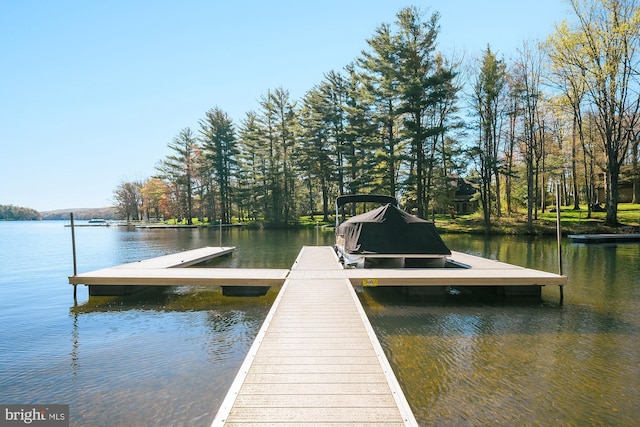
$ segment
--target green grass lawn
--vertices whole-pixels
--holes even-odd
[[[603,224],[607,213],[593,211],[589,219],[586,205],[580,210],[575,210],[566,207],[561,209],[561,225],[563,234],[634,232],[640,232],[640,204],[618,204],[618,220],[621,225],[620,227],[608,227]],[[461,233],[484,233],[484,224],[481,212],[473,214],[459,216],[453,219],[448,215],[436,215],[435,221],[438,228],[441,232]],[[492,233],[499,234],[527,234],[527,220],[526,211],[520,211],[509,215],[504,215],[500,218],[492,217]],[[534,234],[552,234],[556,232],[556,213],[547,211],[543,213],[538,211],[538,219],[533,221]]]
[[[618,220],[622,226],[618,227],[608,227],[603,224],[607,213],[601,212],[593,212],[590,219],[585,204],[580,211],[566,207],[561,209],[561,227],[564,234],[640,232],[640,204],[619,204],[618,209]],[[479,211],[473,214],[461,215],[452,218],[447,214],[435,214],[435,223],[439,231],[443,233],[485,233],[483,217]],[[528,234],[526,211],[522,210],[515,213],[498,218],[493,216],[491,234]],[[543,213],[538,211],[538,219],[533,221],[533,234],[556,234],[556,213],[547,211]],[[316,215],[313,221],[307,215],[299,218],[299,225],[305,227],[314,227],[318,225],[322,227],[332,227],[334,223],[333,215],[328,222],[319,221],[323,218]]]

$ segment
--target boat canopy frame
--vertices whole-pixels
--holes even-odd
[[[378,194],[362,194],[358,193],[358,194],[341,195],[336,198],[336,209],[335,213],[336,225],[336,232],[340,222],[339,219],[340,214],[339,209],[345,205],[351,203],[377,203],[381,205],[391,204],[395,207],[398,207],[398,201],[394,196]]]
[[[371,202],[376,203],[385,204],[389,203],[397,207],[398,206],[398,202],[396,198],[392,196],[387,195],[375,194],[352,194],[346,195],[338,196],[336,200],[336,208],[341,207],[348,203],[367,202]]]

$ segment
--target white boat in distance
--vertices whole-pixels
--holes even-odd
[[[87,221],[89,225],[98,226],[109,226],[110,224],[109,222],[104,219],[98,218],[93,218]]]

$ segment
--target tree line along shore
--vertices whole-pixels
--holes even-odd
[[[132,220],[147,218],[177,218],[191,224],[193,218],[215,218],[229,224],[233,219],[279,226],[297,225],[300,217],[319,210],[327,223],[337,194],[374,193],[395,195],[407,211],[420,217],[435,213],[461,213],[451,199],[452,183],[463,178],[476,188],[473,211],[480,212],[485,233],[501,227],[505,219],[525,212],[527,233],[536,234],[538,216],[546,211],[557,188],[563,205],[583,209],[587,218],[601,215],[592,206],[605,206],[605,225],[615,228],[622,221],[618,207],[621,202],[640,202],[640,175],[638,167],[640,136],[640,99],[635,91],[640,84],[636,66],[640,61],[640,10],[637,0],[569,1],[569,14],[544,41],[523,41],[513,59],[505,59],[488,45],[484,52],[475,52],[467,58],[436,50],[440,27],[438,12],[428,15],[413,6],[399,10],[393,22],[381,24],[367,41],[367,48],[342,70],[331,70],[299,100],[293,99],[285,88],[272,89],[258,99],[260,107],[236,124],[220,106],[210,109],[198,122],[198,128],[183,128],[168,144],[170,154],[158,161],[157,173],[145,180],[122,182],[114,191],[114,201],[122,217]]]
[[[532,231],[527,225],[525,211],[496,219],[488,233],[485,227],[481,213],[462,215],[436,214],[429,217],[434,222],[441,233],[477,233],[500,235],[550,235],[556,233],[556,214],[553,208],[539,214]],[[561,227],[563,234],[622,233],[640,233],[640,204],[619,204],[620,223],[617,227],[606,226],[605,221],[606,212],[592,213],[591,218],[587,217],[586,207],[575,211],[572,207],[561,208]],[[76,209],[63,209],[45,212],[38,212],[30,208],[17,207],[12,205],[0,205],[0,220],[9,221],[53,220],[69,220],[70,212],[74,212],[74,219],[85,220],[96,218],[102,218],[116,222],[126,223],[125,219],[118,216],[115,207]],[[329,221],[323,221],[323,215],[321,213],[311,216],[307,215],[299,217],[296,223],[276,226],[280,228],[318,227],[330,228],[335,225],[334,218],[330,216]],[[130,222],[132,224],[151,224],[159,226],[165,225],[188,225],[187,220],[169,219]],[[231,224],[235,225],[259,228],[275,226],[257,221],[241,221],[237,218],[232,218]],[[220,226],[218,221],[211,222],[204,218],[193,218],[191,223],[197,226],[210,227]]]

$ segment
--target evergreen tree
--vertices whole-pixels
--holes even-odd
[[[263,136],[266,140],[268,148],[267,191],[270,199],[265,215],[265,220],[278,224],[287,224],[294,219],[295,205],[296,178],[291,160],[293,154],[296,147],[296,132],[297,120],[296,103],[290,99],[288,91],[278,87],[274,92],[269,91],[261,100],[262,114],[258,116],[261,126]]]
[[[200,132],[205,161],[211,166],[210,169],[217,184],[220,196],[219,201],[221,220],[225,223],[231,223],[231,218],[232,190],[231,186],[232,180],[237,163],[237,158],[238,150],[232,121],[227,114],[219,108],[210,109],[205,115],[205,119],[200,120]]]
[[[398,77],[399,64],[400,60],[397,49],[397,35],[393,34],[390,24],[382,24],[376,29],[373,37],[366,41],[371,50],[362,52],[362,56],[358,61],[359,65],[364,71],[365,85],[372,99],[371,119],[377,128],[376,153],[376,159],[375,166],[372,171],[372,181],[368,184],[373,192],[381,192],[396,196],[398,192],[398,177],[403,156],[404,145],[400,135],[401,117],[401,102]]]
[[[474,110],[479,120],[479,130],[478,143],[474,151],[479,163],[479,175],[481,186],[481,200],[485,227],[489,232],[491,225],[492,200],[496,197],[492,191],[493,178],[499,183],[499,160],[498,156],[500,139],[501,111],[502,96],[506,81],[506,67],[503,61],[498,59],[488,46],[482,58],[482,64],[474,86],[473,102]],[[496,192],[499,196],[499,184]]]
[[[239,192],[238,197],[239,203],[246,207],[249,219],[258,220],[259,212],[263,217],[268,207],[267,189],[268,189],[267,181],[269,160],[267,146],[259,121],[255,112],[249,111],[242,122],[239,130],[238,183]]]
[[[398,35],[396,48],[399,58],[399,67],[398,71],[401,100],[400,112],[404,115],[404,133],[411,142],[410,161],[415,164],[410,191],[414,193],[418,216],[424,217],[427,210],[439,141],[445,142],[444,136],[447,129],[447,118],[454,103],[457,90],[452,84],[455,73],[435,52],[436,40],[439,30],[439,16],[436,12],[426,22],[418,9],[413,6],[400,11],[397,16]]]
[[[339,194],[354,194],[364,192],[371,182],[375,181],[375,155],[379,141],[377,127],[372,119],[373,97],[367,90],[366,78],[356,70],[355,65],[351,64],[344,68],[347,74],[345,79],[346,91],[346,100],[343,108],[346,114],[346,121],[344,129],[344,148],[343,152],[345,163],[345,190],[339,189]]]
[[[329,130],[325,122],[325,101],[324,94],[318,89],[313,89],[305,95],[300,113],[301,133],[300,137],[303,148],[299,152],[297,157],[298,171],[306,182],[306,186],[308,190],[308,209],[312,218],[315,207],[315,199],[314,194],[315,188],[319,187],[322,198],[323,221],[328,221],[329,209],[329,198],[332,179],[336,170],[336,166],[331,156],[332,148],[328,139]]]
[[[173,201],[177,210],[178,221],[186,217],[187,224],[191,225],[193,217],[193,185],[196,171],[195,162],[196,158],[197,140],[190,128],[184,128],[180,132],[167,146],[175,153],[168,156],[157,168],[159,173],[158,177],[168,181],[172,187],[174,199]]]

